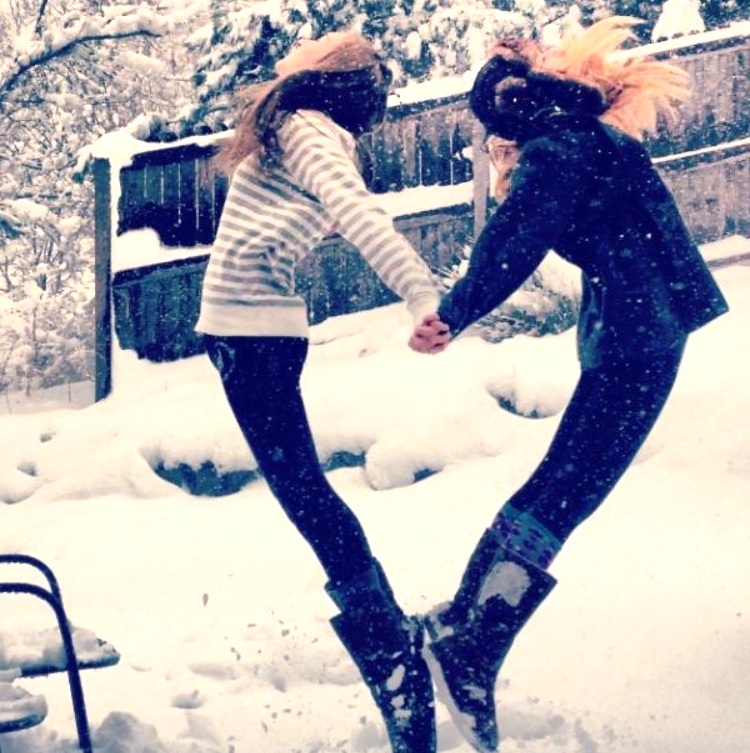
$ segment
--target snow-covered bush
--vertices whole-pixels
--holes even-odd
[[[663,4],[662,10],[652,32],[651,37],[654,42],[669,39],[676,37],[705,31],[705,25],[700,12],[700,0],[666,0]]]
[[[27,200],[6,201],[4,215],[12,218],[16,231],[11,238],[7,234],[0,247],[0,390],[23,391],[93,378],[94,321],[93,310],[94,280],[93,241],[88,220],[76,216],[60,218],[43,206]]]
[[[554,253],[550,253],[525,283],[501,305],[473,325],[472,330],[491,342],[497,342],[519,334],[539,336],[563,332],[576,324],[580,305],[580,271]],[[460,262],[443,273],[442,282],[447,290],[465,274],[471,249],[467,247],[464,251],[464,257]]]
[[[90,181],[75,183],[73,173],[78,151],[104,133],[125,125],[136,115],[154,107],[174,106],[187,86],[188,75],[177,69],[185,54],[166,35],[178,25],[179,13],[167,15],[158,11],[156,2],[137,2],[73,0],[66,3],[41,3],[35,0],[18,0],[0,5],[0,121],[3,131],[0,161],[0,391],[26,390],[93,377],[94,217],[93,187]]]

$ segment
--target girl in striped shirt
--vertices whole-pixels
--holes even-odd
[[[394,753],[433,753],[435,749],[434,702],[429,674],[421,655],[421,632],[401,611],[356,516],[331,487],[321,470],[300,392],[300,376],[308,349],[308,321],[305,301],[294,291],[295,266],[334,228],[359,251],[386,284],[407,303],[416,323],[434,315],[440,299],[427,265],[395,229],[392,221],[367,189],[357,167],[354,138],[383,121],[392,74],[368,40],[353,32],[335,32],[297,46],[276,65],[277,78],[251,88],[234,134],[218,157],[232,179],[204,280],[198,330],[204,334],[209,357],[220,374],[228,402],[266,480],[288,516],[313,549],[329,578],[326,589],[341,612],[330,622],[364,677],[382,714]]]

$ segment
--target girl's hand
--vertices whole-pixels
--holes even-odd
[[[447,324],[441,321],[437,313],[433,313],[425,315],[420,324],[416,325],[413,332],[408,341],[409,346],[416,352],[427,354],[435,354],[443,351],[447,346],[451,339],[449,328]]]

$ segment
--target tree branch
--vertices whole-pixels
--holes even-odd
[[[48,2],[48,0],[42,0],[37,17],[36,24],[35,22],[34,32],[37,36],[41,36],[42,32],[42,23]]]
[[[4,76],[0,73],[0,105],[4,96],[15,88],[18,83],[29,71],[54,59],[69,55],[80,46],[92,42],[124,39],[141,36],[154,37],[161,37],[168,30],[168,21],[164,17],[154,16],[147,19],[145,24],[136,15],[132,18],[122,16],[116,19],[108,19],[100,27],[96,21],[89,19],[81,23],[77,31],[51,43],[43,39],[31,43],[29,51],[15,56],[10,62],[10,69]],[[112,22],[125,20],[131,22],[119,25]]]

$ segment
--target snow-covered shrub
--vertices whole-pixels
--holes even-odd
[[[491,342],[497,342],[519,334],[540,336],[562,332],[575,325],[580,307],[580,271],[552,252],[519,289],[498,307],[473,325],[472,330]],[[443,273],[442,281],[447,290],[463,276],[467,268],[470,248],[465,248],[463,260]]]
[[[94,205],[92,181],[75,182],[73,172],[79,150],[103,134],[123,126],[139,113],[180,105],[187,78],[184,46],[167,36],[198,9],[190,0],[170,13],[141,2],[93,3],[83,0],[55,4],[16,0],[0,6],[0,118],[4,136],[0,150],[0,393],[93,378],[94,314]]]
[[[93,308],[94,284],[93,243],[90,222],[84,217],[59,218],[43,206],[27,200],[8,202],[4,205],[5,217],[13,217],[17,232],[0,238],[0,382],[0,391],[24,391],[93,378],[94,321]]]

